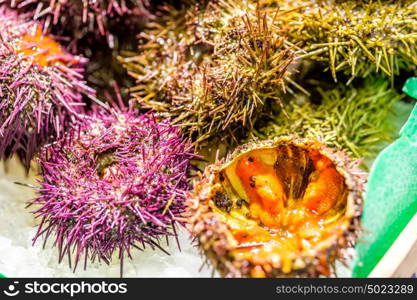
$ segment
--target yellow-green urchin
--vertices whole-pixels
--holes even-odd
[[[130,53],[121,59],[131,75],[137,80],[137,86],[131,89],[131,94],[137,101],[141,108],[157,110],[172,118],[175,124],[181,125],[187,135],[198,143],[205,141],[216,134],[225,138],[235,136],[236,131],[252,127],[253,122],[269,102],[279,101],[285,85],[284,81],[293,58],[293,47],[286,42],[285,37],[278,31],[274,30],[275,24],[274,13],[268,10],[264,11],[250,1],[225,0],[218,3],[212,2],[206,6],[197,4],[184,11],[167,8],[167,14],[157,22],[150,23],[148,28],[141,36],[139,54]]]
[[[209,166],[194,185],[194,192],[188,198],[189,220],[189,229],[195,234],[201,249],[215,268],[224,277],[304,277],[331,276],[335,260],[344,260],[347,255],[347,250],[354,246],[360,226],[360,218],[362,210],[362,194],[365,181],[365,174],[357,169],[357,162],[352,160],[343,152],[333,150],[316,141],[282,137],[277,139],[241,146],[226,159]]]
[[[274,11],[279,11],[277,18],[279,25],[288,35],[288,40],[296,44],[302,49],[299,53],[299,58],[323,62],[336,81],[342,72],[351,80],[356,77],[364,77],[376,72],[380,72],[390,76],[398,75],[401,70],[414,70],[417,62],[417,35],[415,31],[417,24],[417,1],[413,0],[393,1],[395,0],[381,1],[351,0],[342,1],[332,0],[299,0],[293,1],[271,0],[262,0],[262,5]]]
[[[346,87],[343,83],[331,88],[325,87],[323,82],[318,82],[317,92],[307,99],[304,95],[299,95],[290,100],[284,111],[278,108],[271,115],[269,121],[264,120],[255,126],[254,135],[262,139],[269,139],[291,133],[307,138],[317,138],[332,147],[338,147],[347,150],[349,154],[356,158],[373,158],[384,143],[390,142],[395,138],[394,128],[386,122],[392,112],[394,105],[404,97],[390,87],[390,83],[382,78],[371,76],[359,85]]]

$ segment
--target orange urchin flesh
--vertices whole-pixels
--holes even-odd
[[[77,60],[66,54],[64,50],[59,43],[56,42],[51,36],[43,34],[41,27],[37,26],[33,33],[28,33],[24,34],[21,38],[15,41],[14,47],[17,53],[21,53],[23,56],[32,58],[32,62],[40,67],[46,67],[50,66],[55,63],[60,63],[64,62],[77,64]]]
[[[303,142],[281,139],[280,141],[268,143],[240,151],[225,163],[209,167],[201,181],[195,185],[195,197],[191,204],[195,211],[191,222],[192,228],[199,238],[204,250],[211,260],[216,260],[220,253],[209,253],[221,250],[222,262],[216,261],[215,264],[224,276],[245,276],[254,277],[330,275],[330,267],[339,249],[348,246],[346,235],[352,232],[352,222],[357,223],[357,218],[360,213],[361,194],[363,186],[361,178],[352,173],[346,156],[334,153],[318,142]],[[221,225],[218,233],[215,224]]]

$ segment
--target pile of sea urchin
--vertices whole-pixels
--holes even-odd
[[[417,1],[315,0],[185,0],[180,2],[135,0],[0,0],[0,159],[17,154],[28,169],[31,165],[39,169],[37,196],[29,203],[39,224],[33,242],[54,240],[60,262],[67,256],[74,271],[81,262],[119,260],[122,274],[125,257],[132,258],[134,249],[154,248],[166,252],[160,241],[177,236],[176,226],[186,224],[202,252],[221,275],[227,277],[304,277],[333,276],[335,261],[347,262],[359,234],[366,174],[361,169],[385,144],[394,138],[390,116],[398,103],[408,105],[399,91],[403,81],[417,70]],[[205,167],[205,171],[194,178],[196,167]],[[73,54],[82,53],[91,61]],[[220,154],[231,151],[225,159]]]

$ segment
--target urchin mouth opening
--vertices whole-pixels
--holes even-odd
[[[111,148],[96,154],[97,175],[98,175],[100,179],[104,179],[107,170],[111,167],[117,163],[116,160],[114,153],[116,150],[116,148]]]
[[[300,256],[313,256],[317,248],[330,247],[333,243],[325,243],[343,234],[346,224],[344,216],[347,208],[348,189],[342,176],[330,159],[315,149],[305,148],[291,144],[282,144],[275,147],[257,149],[241,154],[234,159],[218,173],[215,180],[220,188],[215,191],[211,207],[228,226],[237,246],[232,251],[233,256],[244,259],[256,264],[269,263],[275,256],[275,260],[280,261],[282,266]]]

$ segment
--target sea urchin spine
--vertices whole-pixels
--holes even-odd
[[[34,242],[41,238],[48,239],[51,235],[55,235],[55,243],[58,247],[60,260],[67,254],[75,253],[75,269],[82,255],[85,255],[85,265],[88,258],[102,260],[107,263],[111,260],[114,252],[118,250],[122,273],[124,254],[131,258],[132,248],[144,249],[146,245],[162,249],[159,244],[160,238],[175,235],[175,225],[185,209],[184,201],[186,191],[190,188],[188,175],[191,169],[190,160],[195,157],[190,151],[191,145],[184,141],[179,132],[179,128],[173,127],[166,121],[157,122],[152,114],[138,115],[130,111],[109,113],[102,110],[95,110],[80,124],[69,131],[65,138],[42,149],[39,160],[42,178],[38,196],[31,204],[41,205],[33,212],[41,221]]]

